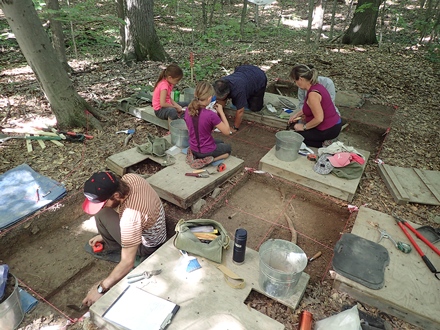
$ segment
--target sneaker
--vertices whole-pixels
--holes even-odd
[[[209,156],[204,158],[198,159],[194,159],[193,163],[189,165],[192,167],[190,168],[196,169],[200,169],[208,165],[214,161],[214,157],[213,156]]]
[[[213,132],[220,133],[221,131],[217,128],[216,127],[213,131]]]
[[[331,145],[333,142],[337,142],[338,140],[336,137],[335,139],[329,140],[325,140],[322,144],[323,147],[327,147]]]

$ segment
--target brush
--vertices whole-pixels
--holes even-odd
[[[195,257],[190,257],[186,251],[180,250],[179,250],[182,255],[187,263],[186,270],[188,273],[196,270],[201,268],[201,266],[198,261]]]

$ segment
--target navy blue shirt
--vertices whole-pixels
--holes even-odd
[[[224,77],[221,79],[227,80],[230,84],[230,92],[227,97],[232,99],[232,103],[238,109],[244,108],[248,103],[248,99],[258,93],[261,89],[266,88],[267,82],[267,78],[264,72],[259,68],[255,66],[251,65],[243,65],[236,68],[233,74]]]

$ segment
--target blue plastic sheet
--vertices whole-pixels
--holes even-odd
[[[9,271],[9,266],[5,264],[1,265],[0,266],[0,300],[3,298],[6,285]]]
[[[0,230],[6,228],[19,221],[40,209],[62,198],[66,193],[66,189],[58,182],[42,175],[36,172],[26,164],[22,164],[8,171],[0,176]],[[43,196],[50,191],[47,196]]]

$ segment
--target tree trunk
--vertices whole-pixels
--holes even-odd
[[[209,19],[208,27],[211,27],[212,25],[213,17],[214,13],[217,0],[213,0],[211,11]]]
[[[116,0],[117,12],[117,16],[120,20],[124,21],[125,17],[125,9],[126,5],[124,0]],[[125,25],[120,22],[119,23],[119,27],[120,39],[121,49],[124,50],[125,48]]]
[[[59,12],[60,8],[58,0],[46,0],[47,8],[52,10],[57,11],[57,13],[49,14],[50,24],[50,29],[52,33],[52,44],[57,54],[58,58],[66,72],[73,72],[72,68],[68,65],[65,49],[64,37],[62,25],[61,21],[59,20],[60,16]]]
[[[315,40],[315,49],[318,47],[321,36],[322,31],[322,27],[324,22],[325,9],[327,0],[322,0],[321,7],[320,21],[316,23],[318,24],[317,27],[318,29],[317,34]]]
[[[203,23],[202,30],[203,28],[202,35],[204,35],[206,34],[207,24],[207,9],[206,0],[201,0],[202,8],[202,21]]]
[[[324,11],[322,0],[317,0],[313,11],[312,28],[319,28],[319,24],[323,21]]]
[[[243,0],[243,7],[241,15],[240,30],[240,34],[242,40],[244,37],[244,27],[246,18],[247,8],[247,0]]]
[[[375,44],[378,42],[376,36],[376,25],[378,14],[378,9],[381,4],[382,0],[359,0],[357,4],[355,12],[353,18],[349,27],[345,33],[342,38],[342,43],[345,44],[359,45],[364,44]],[[361,6],[369,4],[369,3],[373,3],[371,7],[360,10]]]
[[[41,23],[37,13],[31,0],[0,0],[0,6],[14,34],[22,52],[40,84],[41,87],[50,103],[53,112],[57,119],[58,128],[77,127],[87,127],[87,120],[86,109],[100,118],[100,113],[79,96],[57,57],[48,37]],[[102,128],[99,121],[92,117],[90,123],[91,127]]]
[[[310,43],[311,32],[312,26],[313,11],[314,5],[314,0],[309,0],[308,11],[308,26],[306,36],[306,41],[305,39],[306,44]]]
[[[333,0],[332,12],[331,21],[331,26],[330,30],[329,39],[331,40],[333,39],[334,29],[335,16],[337,3],[337,0]]]
[[[125,20],[126,24],[125,29],[125,47],[123,51],[125,61],[129,64],[132,60],[139,61],[149,59],[155,61],[166,61],[170,59],[160,42],[154,27],[154,23],[153,0],[126,0],[126,15]]]

